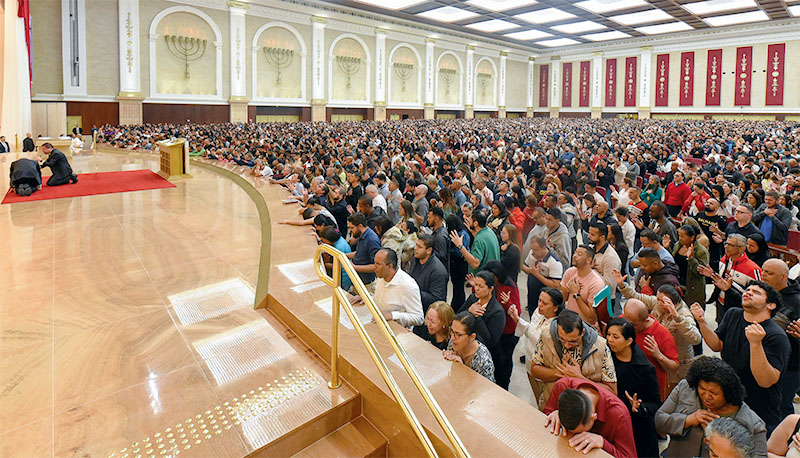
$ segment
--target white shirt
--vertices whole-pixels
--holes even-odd
[[[417,282],[406,272],[398,270],[389,283],[379,277],[377,279],[374,298],[376,304],[382,312],[391,312],[393,320],[402,326],[409,328],[416,325],[422,325],[424,321],[420,292]]]
[[[636,229],[629,217],[626,222],[622,227],[622,231],[624,236],[625,242],[630,251],[634,245]]]
[[[388,214],[387,203],[386,198],[385,200],[384,196],[379,193],[372,199],[372,203],[373,207],[378,207],[383,208],[384,212]]]

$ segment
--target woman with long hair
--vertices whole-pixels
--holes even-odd
[[[458,248],[449,241],[448,243],[450,258],[450,280],[453,286],[453,294],[451,304],[454,309],[460,309],[464,302],[465,298],[465,288],[466,276],[468,272],[468,265],[466,261]],[[462,238],[464,246],[469,247],[471,244],[471,234],[464,226],[463,221],[458,216],[451,214],[445,218],[446,225],[448,230],[457,232]]]
[[[425,339],[440,350],[445,350],[448,346],[450,334],[450,329],[454,316],[454,312],[450,305],[443,301],[437,301],[432,303],[429,307],[425,317],[425,326],[415,327],[414,333]],[[420,329],[419,333],[416,329]]]
[[[606,338],[608,346],[611,351],[617,377],[617,388],[618,396],[628,409],[631,416],[634,437],[638,458],[654,458],[659,456],[658,439],[655,426],[655,413],[661,405],[661,401],[655,367],[651,364],[635,341],[636,333],[633,324],[624,318],[616,317],[607,324]]]
[[[651,175],[646,186],[641,192],[640,197],[647,205],[649,207],[653,202],[662,200],[663,196],[663,189],[660,181],[657,175]]]
[[[700,231],[697,227],[690,225],[682,225],[678,230],[678,242],[672,250],[672,254],[679,271],[679,283],[686,286],[686,291],[684,299],[687,304],[705,304],[706,299],[705,282],[705,277],[697,271],[699,266],[707,267],[710,262],[710,256],[708,250],[697,239]]]
[[[486,346],[477,338],[478,319],[468,311],[463,311],[454,316],[451,326],[450,339],[447,349],[443,351],[443,355],[446,360],[460,363],[469,367],[474,371],[491,381],[494,382],[494,366],[490,352]]]
[[[517,314],[521,314],[521,303],[519,291],[516,283],[499,261],[493,260],[486,263],[485,270],[493,274],[495,282],[495,298],[501,305],[505,313],[505,324],[496,350],[492,352],[496,373],[496,383],[507,391],[513,367],[513,352],[519,339],[515,334],[516,323],[508,312],[509,308],[514,308]]]
[[[500,260],[508,275],[516,282],[521,266],[520,262],[521,252],[519,244],[519,235],[516,227],[512,224],[506,224],[501,230]]]
[[[457,204],[453,196],[452,190],[447,186],[441,188],[438,194],[441,203],[445,218],[451,214],[457,214],[459,209]]]
[[[621,226],[618,224],[610,224],[608,227],[609,232],[608,237],[608,242],[618,254],[622,266],[627,266],[627,262],[630,254],[630,247],[627,246]]]
[[[502,243],[501,233],[502,227],[509,223],[508,216],[509,216],[505,203],[498,201],[494,201],[491,206],[491,213],[488,222],[488,227],[494,231],[499,243]]]
[[[758,232],[748,236],[746,249],[748,258],[760,266],[762,266],[764,262],[772,257],[771,251],[762,233]]]

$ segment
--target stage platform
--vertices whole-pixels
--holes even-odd
[[[69,456],[135,457],[146,456],[421,456],[420,447],[346,317],[342,319],[340,369],[346,384],[336,390],[329,390],[330,292],[314,275],[310,259],[316,246],[309,229],[275,224],[279,220],[296,216],[296,206],[281,203],[286,191],[231,164],[194,163],[191,179],[177,181],[171,188],[0,206],[0,273],[0,457]],[[392,326],[472,456],[578,456],[563,439],[545,433],[543,414],[464,367],[444,361],[438,351],[397,326]],[[450,455],[446,439],[373,323],[366,326],[441,455]],[[72,161],[76,173],[159,168],[157,155],[110,151],[77,155]],[[0,184],[8,187],[8,167],[17,154],[0,155]]]

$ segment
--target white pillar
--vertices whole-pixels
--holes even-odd
[[[505,110],[506,106],[506,69],[508,52],[502,51],[500,54],[499,83],[498,92],[498,110]]]
[[[602,52],[592,53],[592,80],[591,84],[592,88],[591,99],[591,108],[602,108],[603,104],[603,63]]]
[[[141,91],[140,72],[141,64],[140,57],[139,0],[119,0],[118,4],[119,52],[120,95],[140,95]]]
[[[468,44],[466,54],[466,75],[465,98],[464,96],[465,104],[465,108],[472,109],[474,105],[474,59],[475,47]]]
[[[640,114],[644,114],[645,110],[647,113],[647,117],[649,117],[649,111],[651,108],[651,69],[652,47],[642,47],[639,62],[640,60],[639,69],[639,86],[638,103]]]
[[[426,38],[425,69],[425,91],[424,104],[427,106],[433,106],[434,102],[434,84],[435,80],[434,57],[434,50],[435,40],[431,38]]]
[[[3,98],[2,109],[0,113],[0,122],[2,126],[2,134],[6,136],[6,140],[11,148],[15,148],[17,140],[21,151],[21,143],[27,133],[32,131],[31,100],[29,72],[29,60],[25,38],[24,20],[17,16],[18,1],[14,0],[5,0],[4,4],[3,25],[3,53],[2,64],[4,68],[2,83]]]
[[[528,112],[528,116],[532,116],[534,108],[534,93],[535,89],[534,78],[535,57],[529,57],[528,60],[527,81],[526,88],[527,86],[526,97],[526,111]]]
[[[325,62],[325,49],[324,30],[328,19],[313,16],[312,19],[312,103],[324,103]]]
[[[231,100],[246,98],[246,47],[245,16],[248,8],[247,4],[239,2],[229,2],[230,22],[230,96]]]
[[[61,0],[62,63],[63,91],[64,96],[87,96],[87,72],[86,33],[85,0],[77,0],[73,6],[71,0]],[[9,14],[15,14],[17,7],[5,10]],[[73,41],[73,31],[77,40]]]
[[[386,41],[387,31],[384,29],[376,28],[376,42],[375,77],[375,104],[385,104],[386,100],[385,92],[386,86]]]
[[[561,104],[561,81],[560,72],[561,68],[560,57],[556,56],[550,57],[550,99],[549,104],[551,109],[558,109]]]

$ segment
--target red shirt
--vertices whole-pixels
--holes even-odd
[[[507,286],[503,285],[498,282],[495,289],[496,298],[506,312],[510,306],[514,306],[519,314],[521,314],[521,303],[519,291],[516,285]],[[505,325],[502,334],[513,334],[516,329],[516,322],[506,313],[505,319],[506,319]],[[506,292],[510,293],[510,297],[507,303],[504,304],[501,299],[501,294]]]
[[[655,367],[662,401],[666,398],[667,392],[667,374],[646,348],[645,341],[646,336],[651,335],[654,337],[662,354],[672,361],[679,362],[677,349],[674,338],[667,328],[650,315],[649,317],[654,320],[652,325],[647,329],[641,332],[636,332],[636,344],[640,347],[651,364]]]
[[[676,186],[674,181],[668,184],[665,190],[664,198],[664,202],[666,205],[677,206],[682,206],[692,193],[691,189],[686,183],[682,183]]]
[[[593,382],[582,379],[565,377],[558,380],[554,386],[544,410],[546,415],[558,409],[558,398],[565,389],[578,389],[582,387],[590,387],[598,393],[599,399],[595,408],[597,417],[590,431],[603,437],[604,441],[602,449],[616,458],[632,458],[637,457],[630,413],[627,408],[617,396],[607,389]]]

